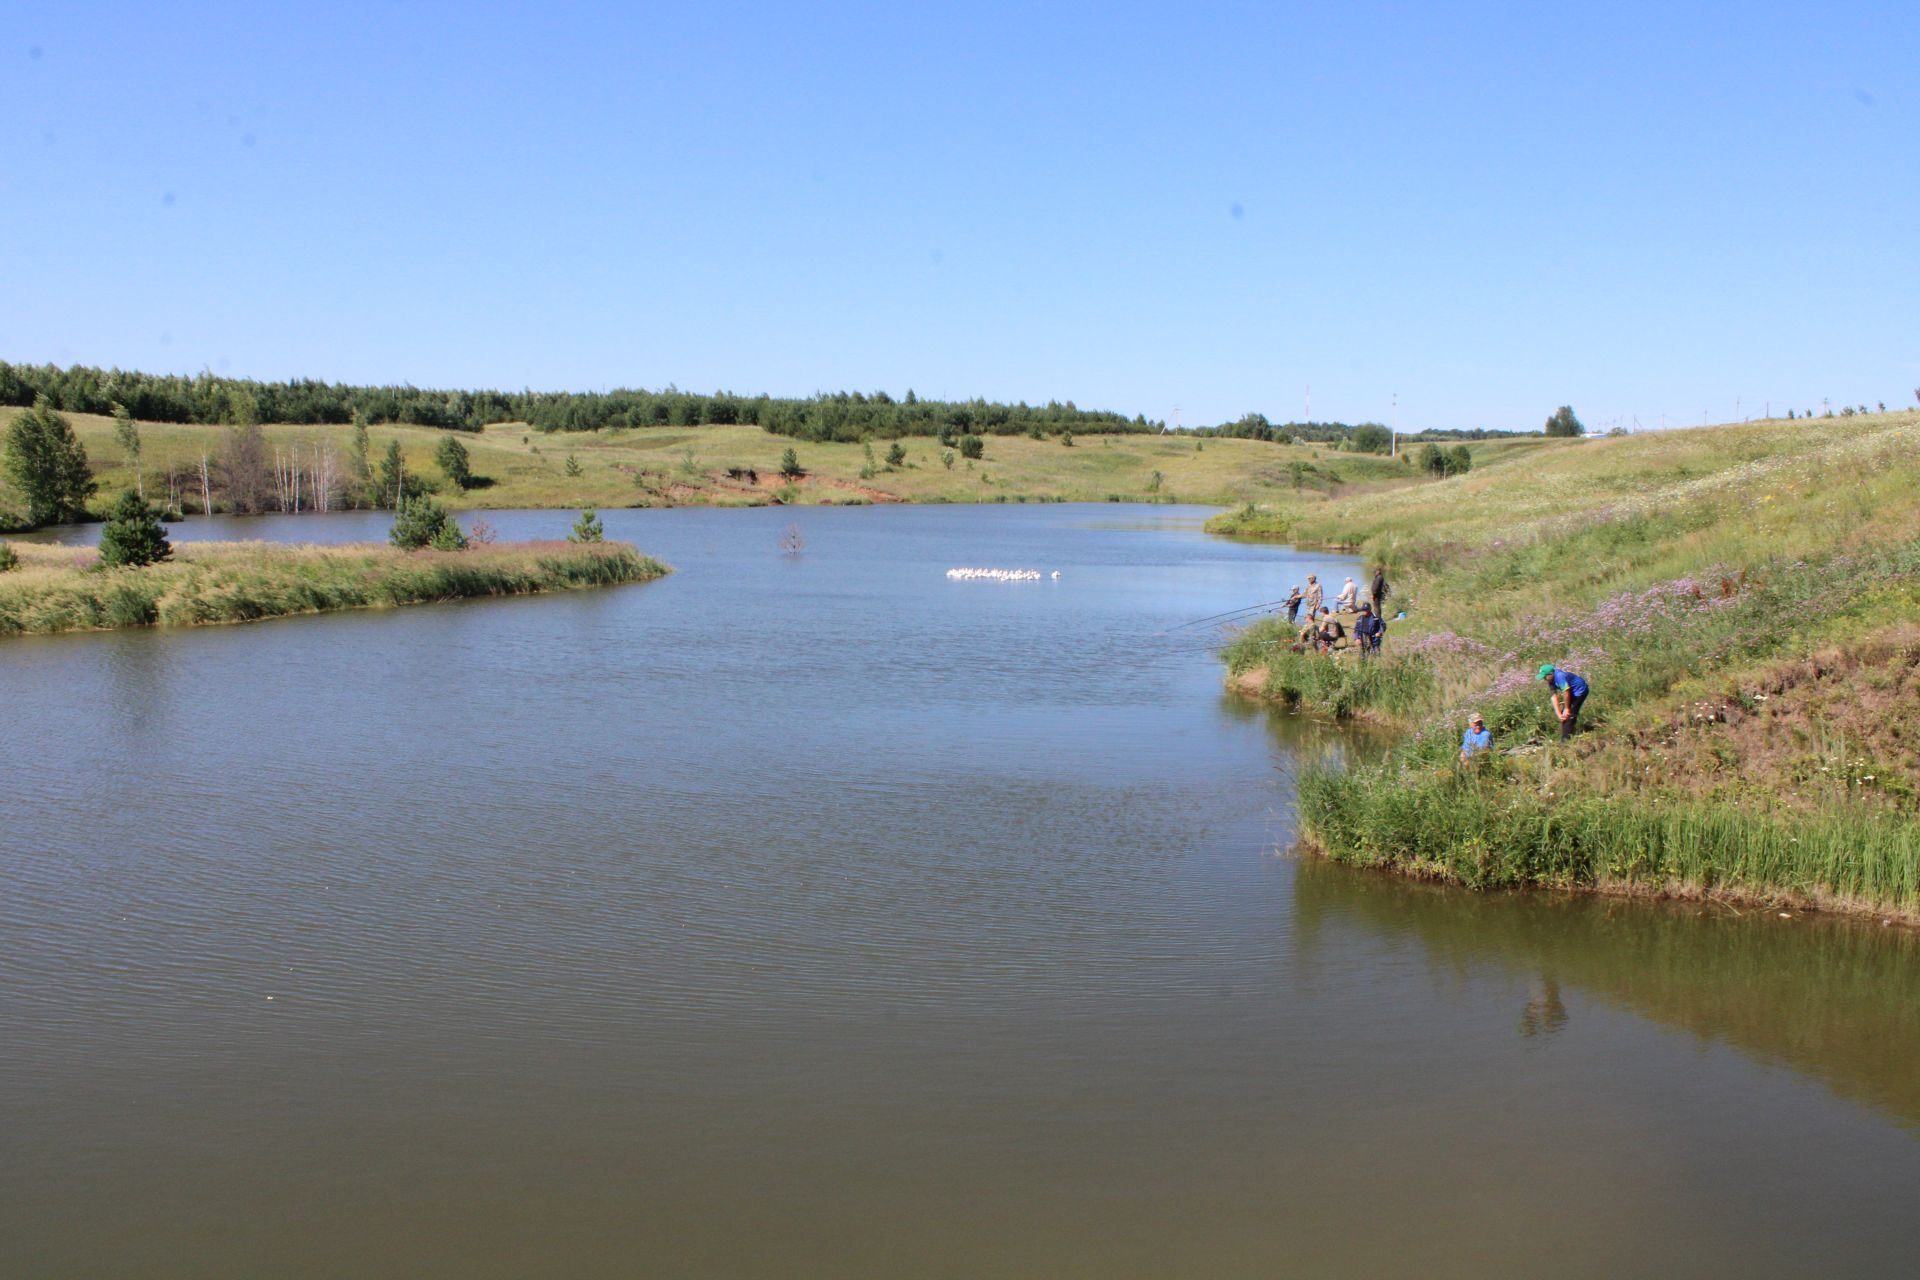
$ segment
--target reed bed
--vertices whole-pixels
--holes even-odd
[[[17,544],[21,566],[0,578],[0,636],[133,627],[218,625],[292,615],[607,586],[651,580],[671,570],[624,543],[531,542],[483,546],[455,552],[409,551],[381,545],[296,546],[261,543],[202,543],[177,546],[170,560],[140,569],[104,569],[93,551]]]

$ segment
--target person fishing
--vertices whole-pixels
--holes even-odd
[[[1385,574],[1384,564],[1378,564],[1371,582],[1371,602],[1376,616],[1385,617],[1384,605],[1389,589]]]
[[[1309,620],[1316,618],[1321,608],[1323,597],[1323,589],[1314,574],[1309,574],[1307,578],[1307,585],[1304,601],[1305,609]]]
[[[1358,588],[1352,576],[1348,575],[1341,590],[1336,597],[1337,612],[1349,612],[1354,610],[1357,602]]]
[[[1561,723],[1561,740],[1570,739],[1576,731],[1578,716],[1589,691],[1587,682],[1577,674],[1559,669],[1552,664],[1544,664],[1539,668],[1538,679],[1549,684],[1551,704]]]
[[[1475,712],[1470,718],[1469,725],[1463,736],[1460,755],[1462,762],[1467,762],[1477,753],[1490,750],[1492,740],[1490,731],[1486,728],[1482,715]]]
[[[1297,622],[1297,616],[1304,597],[1299,586],[1295,585],[1290,588],[1289,597],[1284,601],[1288,626],[1294,626]]]

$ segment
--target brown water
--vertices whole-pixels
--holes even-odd
[[[1164,629],[1346,568],[1337,558],[1208,540],[1183,508],[1022,508],[804,511],[805,553],[779,554],[790,512],[609,512],[607,528],[680,567],[670,580],[609,592],[313,618],[199,632],[60,637],[0,645],[0,731],[13,747],[0,798],[0,1276],[644,1275],[1913,1274],[1920,1264],[1920,946],[1912,934],[1758,915],[1438,890],[1287,858],[1291,769],[1347,741],[1223,696],[1205,629]],[[226,526],[299,539],[378,536],[384,523],[355,516]],[[1040,584],[949,583],[953,564],[1061,569]],[[533,512],[497,518],[506,536],[554,532],[567,516]]]

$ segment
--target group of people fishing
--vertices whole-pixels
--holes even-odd
[[[1385,603],[1389,590],[1383,566],[1375,568],[1369,597],[1363,600],[1353,576],[1348,575],[1331,608],[1323,604],[1324,591],[1315,574],[1307,575],[1305,591],[1294,585],[1283,604],[1289,626],[1299,627],[1292,651],[1330,654],[1348,646],[1347,630],[1338,614],[1355,614],[1352,639],[1362,657],[1378,654],[1386,631]],[[1550,704],[1560,724],[1560,739],[1568,740],[1576,733],[1579,716],[1590,689],[1582,676],[1548,663],[1540,665],[1536,678],[1549,686]],[[1463,762],[1492,747],[1492,735],[1480,713],[1473,713],[1464,734],[1460,754]],[[1298,619],[1303,609],[1307,618],[1303,626]]]
[[[1359,599],[1359,587],[1351,576],[1347,577],[1331,608],[1323,605],[1324,591],[1315,574],[1308,574],[1305,591],[1295,585],[1283,603],[1289,627],[1299,627],[1293,647],[1294,652],[1316,652],[1328,654],[1347,647],[1348,637],[1347,628],[1337,615],[1350,613],[1355,615],[1352,638],[1361,657],[1378,654],[1387,629],[1384,607],[1389,588],[1382,568],[1377,568],[1373,578],[1370,596],[1365,600]],[[1299,616],[1304,607],[1306,624],[1300,625]]]

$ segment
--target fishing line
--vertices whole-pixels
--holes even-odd
[[[1162,634],[1243,614],[1284,605],[1287,601],[1284,599],[1236,609],[1169,627],[1163,630]]]

